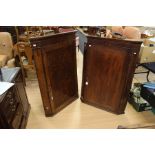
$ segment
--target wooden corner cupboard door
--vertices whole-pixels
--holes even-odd
[[[58,34],[36,38],[34,38],[30,40],[33,50],[34,57],[36,69],[37,74],[43,103],[44,108],[46,116],[48,116],[52,115],[56,113],[65,107],[73,101],[78,98],[77,72],[76,55],[76,50],[75,35],[76,31],[72,31],[74,32],[70,32]]]
[[[127,103],[128,95],[131,85],[138,56],[140,48],[142,42],[138,41],[132,41],[122,40],[103,38],[92,37],[88,37],[88,41],[85,50],[84,54],[83,75],[82,85],[81,98],[82,102],[86,103],[105,110],[112,112],[116,114],[123,114]]]

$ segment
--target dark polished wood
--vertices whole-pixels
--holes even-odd
[[[40,37],[30,39],[31,44],[34,55],[35,64],[41,93],[44,108],[46,116],[50,116],[57,113],[59,111],[65,107],[73,101],[78,98],[77,74],[76,54],[76,50],[75,35],[76,31],[72,31],[74,32],[69,32]]]
[[[96,107],[101,108],[114,113],[119,114],[123,114],[127,103],[128,95],[131,85],[137,60],[139,54],[140,48],[142,42],[138,41],[132,41],[112,39],[95,37],[90,37],[89,35],[88,40],[84,54],[83,74],[82,89],[81,98],[82,102],[87,103]]]
[[[2,95],[0,97],[0,128],[7,129],[13,129],[26,128],[28,118],[30,109],[30,105],[28,101],[25,89],[23,82],[23,80],[20,68],[18,67],[14,68],[6,69],[2,69],[3,81],[16,83],[15,84],[15,85],[8,90]]]

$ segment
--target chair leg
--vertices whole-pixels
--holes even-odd
[[[149,75],[150,71],[148,71],[147,74],[146,79],[147,77],[147,82],[151,82],[149,80]]]

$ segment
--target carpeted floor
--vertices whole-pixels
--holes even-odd
[[[31,109],[29,118],[27,126],[27,128],[117,128],[119,124],[120,125],[124,126],[128,126],[136,124],[151,124],[155,123],[155,114],[154,114],[150,111],[140,112],[136,112],[130,104],[128,104],[124,114],[120,115],[116,115],[94,107],[87,105],[83,103],[78,99],[72,103],[53,117],[45,117],[39,88],[37,79],[35,73],[34,74],[33,72],[28,74],[29,76],[27,80],[27,84],[26,89],[29,101],[31,105]],[[82,68],[83,56],[81,52],[77,52],[77,62],[78,70],[77,68],[78,75],[78,79],[79,91],[81,88],[82,72]],[[146,80],[145,75],[140,74],[142,75],[136,75],[134,79],[134,81],[144,81]],[[151,74],[153,75],[150,75],[150,79],[155,80],[155,75]]]

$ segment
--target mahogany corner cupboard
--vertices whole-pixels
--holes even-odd
[[[35,38],[31,38],[30,40],[33,52],[36,69],[37,74],[43,103],[44,108],[46,116],[50,116],[57,113],[59,111],[65,107],[73,101],[78,98],[77,72],[76,55],[76,44],[75,35],[76,31],[70,31],[72,32],[68,32],[57,34],[46,36],[39,37]]]
[[[83,76],[82,85],[81,98],[82,102],[86,103],[99,108],[112,112],[116,114],[123,114],[127,103],[128,96],[132,82],[137,61],[142,41],[135,41],[123,40],[103,38],[88,36],[87,39],[87,43],[85,47],[83,67]]]

